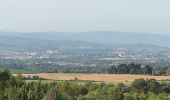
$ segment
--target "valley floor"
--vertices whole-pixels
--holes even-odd
[[[39,77],[51,80],[58,80],[56,81],[65,80],[77,80],[94,81],[98,82],[111,83],[121,83],[119,82],[125,83],[129,83],[133,82],[133,80],[141,78],[150,79],[155,79],[159,81],[168,81],[170,80],[170,76],[155,76],[143,75],[139,75],[123,74],[107,74],[91,73],[40,73],[38,74],[21,74],[25,77],[32,76],[30,77],[35,76],[39,76]]]

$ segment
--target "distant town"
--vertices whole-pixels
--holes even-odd
[[[153,48],[145,50],[143,48],[142,50],[127,48],[100,48],[98,47],[94,48],[88,47],[84,47],[80,46],[82,47],[77,47],[74,49],[65,47],[64,49],[60,50],[45,50],[37,51],[39,50],[29,51],[9,51],[5,53],[0,55],[1,65],[2,66],[6,66],[15,70],[19,69],[20,71],[41,72],[106,72],[110,66],[121,64],[124,63],[137,63],[145,65],[149,65],[157,67],[158,66],[170,66],[170,61],[169,63],[170,57],[170,52],[168,52],[165,48],[161,48],[153,49]],[[9,66],[12,65],[14,66]]]

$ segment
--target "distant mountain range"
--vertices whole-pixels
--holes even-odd
[[[104,33],[102,32],[97,32],[77,33],[71,33],[73,34],[67,33],[51,33],[53,32],[47,33],[6,33],[4,32],[0,34],[0,54],[8,53],[8,51],[15,51],[19,52],[26,51],[36,51],[53,50],[57,50],[61,52],[72,54],[106,54],[119,51],[126,52],[133,54],[133,53],[137,54],[152,53],[159,55],[159,54],[164,55],[169,55],[170,53],[170,42],[168,42],[170,38],[167,36],[152,35],[136,34],[121,33],[109,32]]]
[[[15,51],[19,51],[36,50],[42,50],[53,49],[70,48],[84,46],[96,46],[101,44],[88,43],[88,42],[79,41],[63,40],[51,40],[35,38],[27,38],[16,36],[12,36],[0,35],[0,51],[4,50]]]
[[[11,36],[26,38],[37,39],[54,40],[60,40],[77,41],[83,41],[92,43],[96,43],[113,44],[149,44],[166,47],[170,47],[170,36],[166,35],[151,34],[133,33],[123,32],[105,31],[98,31],[94,32],[88,32],[74,33],[56,32],[35,32],[29,33],[11,32],[0,32],[0,35]]]

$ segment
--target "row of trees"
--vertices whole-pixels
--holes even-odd
[[[152,74],[153,67],[152,69],[152,67],[148,65],[144,66],[141,66],[141,64],[136,64],[132,63],[130,64],[120,64],[117,66],[111,66],[113,67],[109,68],[108,73],[113,74],[113,73],[116,74]]]
[[[20,74],[13,76],[8,70],[4,70],[0,72],[0,100],[170,100],[170,83],[160,83],[158,82],[154,79],[146,79],[148,80],[142,79],[136,79],[132,84],[127,86],[122,83],[116,84],[118,85],[108,84],[103,84],[105,83],[100,84],[88,82],[83,84],[70,82],[43,82],[39,81],[25,82]]]

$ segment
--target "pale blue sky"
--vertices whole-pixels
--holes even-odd
[[[36,32],[49,31],[62,32],[73,32],[96,31],[111,31],[134,32],[155,33],[166,34],[170,34],[170,0],[0,0],[0,30],[7,31],[15,31],[30,32],[34,31]]]

